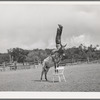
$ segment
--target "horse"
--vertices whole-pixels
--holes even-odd
[[[46,58],[44,60],[42,64],[42,69],[41,76],[40,80],[42,81],[43,74],[44,76],[45,74],[45,78],[46,82],[48,79],[47,78],[47,74],[50,68],[53,67],[55,68],[55,72],[56,71],[56,67],[58,67],[61,61],[65,55],[65,48],[63,48],[67,45],[63,46],[62,46],[61,50],[60,48],[58,52],[55,51],[54,54],[50,55]]]
[[[54,66],[55,68],[55,73],[56,71],[56,67],[58,67],[62,59],[65,54],[64,55],[65,47],[66,45],[63,46],[61,43],[61,37],[63,26],[59,24],[58,23],[59,28],[57,28],[56,39],[55,38],[56,42],[55,40],[56,44],[56,47],[57,49],[53,51],[53,54],[49,56],[45,59],[44,58],[43,65],[41,76],[41,81],[44,73],[45,74],[45,78],[47,82],[47,72],[48,72],[50,68]]]

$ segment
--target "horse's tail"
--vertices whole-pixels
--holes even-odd
[[[46,61],[44,60],[42,64],[42,68],[43,70],[47,70]]]

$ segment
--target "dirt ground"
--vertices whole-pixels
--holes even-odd
[[[52,77],[52,73],[53,69],[52,67],[48,73],[48,80],[50,81],[46,81],[43,79],[42,83],[40,80],[41,71],[42,67],[40,65],[39,67],[34,69],[35,68],[27,69],[28,70],[22,69],[24,70],[8,71],[0,72],[0,91],[31,91],[35,92],[37,91],[42,92],[40,91],[46,92],[44,91],[53,92],[51,91],[58,92],[90,92],[100,92],[100,64],[79,64],[81,65],[77,65],[65,66],[65,70],[64,72],[66,80],[66,82],[65,83],[62,79],[62,82],[58,82],[58,78],[56,78],[54,83],[53,84]]]

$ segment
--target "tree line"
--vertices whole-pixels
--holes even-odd
[[[16,61],[19,63],[23,63],[24,66],[24,63],[28,62],[29,63],[41,63],[45,58],[51,54],[53,49],[44,49],[46,50],[40,49],[27,50],[20,48],[13,48],[6,50],[9,52],[7,53],[0,53],[0,63],[7,62],[7,63],[11,62]],[[97,49],[98,45],[95,46],[91,45],[87,47],[81,44],[77,47],[67,48],[65,51],[65,55],[63,59],[64,60],[68,61],[69,62],[85,61],[89,62],[91,61],[100,59],[100,48],[99,50]]]

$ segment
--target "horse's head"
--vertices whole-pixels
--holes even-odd
[[[65,45],[61,45],[61,47],[58,52],[60,56],[64,57],[65,55],[65,48],[67,44]]]
[[[52,55],[56,53],[58,53],[60,57],[61,56],[65,56],[65,48],[67,44],[65,45],[61,45],[60,49],[58,50],[56,49],[52,50],[51,56]]]

